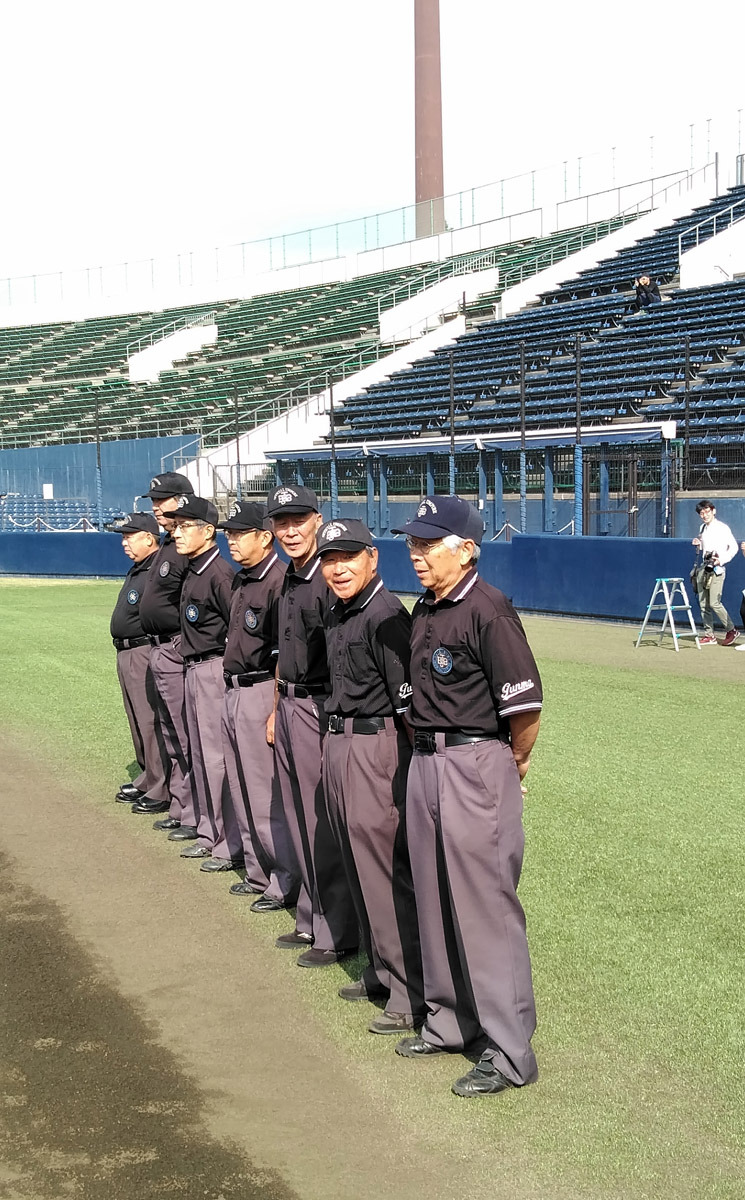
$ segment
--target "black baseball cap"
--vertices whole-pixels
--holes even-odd
[[[326,552],[336,550],[358,552],[367,547],[373,547],[373,538],[365,523],[357,519],[336,519],[322,525],[317,535],[317,555],[321,556]]]
[[[106,529],[122,534],[141,532],[150,532],[155,538],[160,538],[160,527],[152,514],[135,512],[108,525]]]
[[[275,517],[285,513],[294,515],[319,511],[319,506],[316,494],[313,490],[297,484],[281,485],[273,489],[269,494],[267,500],[267,516]]]
[[[218,528],[219,514],[214,504],[204,498],[192,494],[181,496],[176,509],[168,516],[176,520],[183,518],[201,520]]]
[[[219,528],[225,530],[238,530],[242,531],[259,530],[271,530],[270,525],[266,516],[266,507],[262,503],[247,501],[236,501],[232,507],[228,517],[223,521],[219,523]]]
[[[413,518],[400,528],[391,530],[394,533],[417,537],[426,540],[435,540],[452,534],[480,545],[484,530],[482,518],[474,507],[466,501],[456,496],[427,496],[420,503]]]
[[[194,495],[194,489],[192,483],[185,475],[174,472],[164,472],[150,480],[150,490],[143,494],[142,498],[158,499],[167,498],[179,495]]]

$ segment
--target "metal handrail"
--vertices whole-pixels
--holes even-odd
[[[695,246],[701,245],[700,231],[704,226],[712,225],[712,232],[703,240],[707,240],[717,235],[717,220],[721,221],[726,216],[731,217],[724,228],[728,228],[737,223],[745,217],[745,198],[735,202],[726,208],[700,221],[682,232],[678,238],[678,254],[679,262],[683,252],[683,239],[692,234],[696,233]],[[738,210],[740,214],[735,221],[734,216]]]
[[[214,323],[216,319],[216,310],[210,310],[209,312],[203,313],[196,317],[181,317],[150,333],[143,335],[138,339],[127,344],[126,351],[126,358],[128,362],[132,355],[141,351],[144,342],[147,346],[151,346],[158,342],[164,340],[170,333],[204,324]],[[137,348],[132,350],[132,346]]]
[[[504,289],[534,276],[544,269],[567,259],[574,253],[600,240],[612,232],[618,217],[603,220],[569,234],[560,243],[552,242],[551,246],[527,261],[505,271],[503,277]]]
[[[707,172],[713,169],[717,173],[718,168],[716,160],[694,170],[687,170],[680,173],[682,177],[675,182],[666,186],[661,193],[653,190],[650,195],[623,210],[619,215],[631,214],[635,213],[639,214],[655,207],[655,201],[659,206],[661,194],[663,198],[662,203],[667,203],[668,192],[677,190],[677,194],[681,195],[682,185],[686,185],[685,190],[691,190],[694,178],[700,174],[705,182]],[[670,174],[678,174],[677,171]]]
[[[397,298],[401,293],[405,293],[405,301],[443,280],[472,272],[477,272],[497,266],[500,254],[512,243],[505,243],[504,246],[484,252],[476,252],[446,261],[418,275],[416,279],[397,285],[378,299],[378,322],[383,311],[388,311],[404,301]],[[542,210],[532,209],[516,215],[528,215]]]
[[[575,206],[581,201],[585,201],[585,221],[589,224],[589,215],[590,201],[602,196],[609,196],[615,194],[617,199],[617,215],[634,210],[634,204],[625,209],[621,209],[621,193],[647,184],[651,184],[651,196],[660,195],[660,189],[655,190],[655,184],[675,176],[675,182],[682,182],[681,176],[687,179],[691,171],[682,169],[656,176],[648,177],[631,183],[617,185],[580,196],[561,200],[556,202],[556,222],[558,228],[560,219],[559,214],[561,209],[566,206]],[[664,194],[673,184],[669,184],[661,190]],[[639,203],[648,204],[646,198]]]

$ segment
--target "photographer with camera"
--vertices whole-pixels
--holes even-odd
[[[651,306],[661,304],[661,296],[657,282],[652,282],[649,275],[643,274],[634,280],[635,294],[635,299],[631,307],[632,312],[647,311]]]
[[[726,629],[722,645],[731,646],[740,636],[722,603],[721,597],[726,574],[725,565],[736,555],[738,547],[729,526],[716,518],[716,508],[710,500],[703,500],[696,505],[696,512],[700,515],[702,523],[698,536],[691,543],[701,551],[703,558],[697,569],[696,585],[705,635],[698,640],[700,645],[716,645],[713,628],[715,614]]]

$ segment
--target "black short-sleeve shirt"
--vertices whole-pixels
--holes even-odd
[[[272,551],[263,561],[252,567],[243,567],[233,578],[229,628],[224,659],[224,670],[233,674],[268,671],[274,674],[277,661],[279,600],[286,569],[279,561],[277,554]]]
[[[182,591],[180,608],[182,641],[181,649],[184,657],[224,651],[230,613],[231,589],[234,572],[215,546],[190,560]]]
[[[517,612],[502,592],[481,580],[473,568],[448,596],[438,602],[429,591],[416,602],[412,615],[411,664],[412,702],[408,718],[415,729],[440,731],[457,730],[473,736],[506,736],[511,715],[542,708],[542,683]]]
[[[111,617],[110,628],[111,637],[115,639],[131,639],[143,637],[145,633],[141,620],[140,609],[141,600],[151,566],[156,553],[155,551],[141,562],[133,564],[126,576]]]
[[[279,604],[279,652],[277,674],[281,680],[309,687],[320,688],[327,687],[329,678],[324,628],[327,621],[332,599],[320,569],[320,559],[316,558],[297,570],[291,562],[286,572]]]
[[[140,614],[145,634],[166,636],[178,634],[180,630],[180,619],[179,612],[181,592],[189,564],[188,557],[178,553],[171,535],[167,533],[154,557],[151,570],[149,571],[140,606]]]
[[[409,667],[411,618],[401,602],[385,588],[377,573],[365,589],[347,603],[339,599],[331,608],[326,631],[327,653],[331,678],[331,693],[323,705],[327,713],[346,716],[371,717],[390,716],[407,708],[411,692]]]

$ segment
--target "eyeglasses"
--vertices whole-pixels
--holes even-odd
[[[422,556],[426,556],[440,546],[444,542],[442,538],[427,540],[411,537],[406,537],[406,545],[409,550]]]
[[[175,531],[197,527],[202,525],[205,523],[197,520],[190,521],[176,521],[175,526]]]

